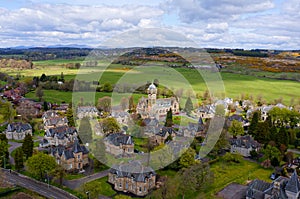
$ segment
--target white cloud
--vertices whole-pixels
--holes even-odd
[[[145,28],[167,28],[180,34],[168,34],[155,31],[141,35],[137,37],[138,43],[142,43],[145,38],[150,44],[159,45],[159,41],[166,40],[165,44],[173,44],[183,39],[178,36],[181,34],[198,43],[200,47],[222,47],[245,48],[268,48],[299,49],[300,43],[300,28],[299,23],[300,11],[300,0],[277,1],[267,0],[218,0],[212,1],[206,0],[156,0],[146,3],[136,0],[131,0],[125,3],[119,0],[113,0],[109,6],[89,0],[85,3],[81,0],[77,0],[70,5],[67,0],[61,1],[50,1],[46,3],[28,4],[24,7],[12,9],[8,6],[0,9],[0,47],[23,45],[82,44],[96,46],[100,45],[103,41],[130,30],[136,31]],[[39,2],[33,0],[29,2]],[[65,4],[56,4],[61,2]]]

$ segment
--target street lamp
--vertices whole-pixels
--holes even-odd
[[[88,199],[90,199],[90,195],[89,191],[86,191],[86,192]]]

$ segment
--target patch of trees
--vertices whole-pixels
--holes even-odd
[[[268,54],[264,53],[259,52],[261,51],[249,50],[232,50],[232,53],[237,56],[241,56],[256,57],[268,57]]]
[[[32,69],[33,67],[33,63],[31,61],[25,60],[8,59],[0,59],[0,68],[5,68],[22,69]]]

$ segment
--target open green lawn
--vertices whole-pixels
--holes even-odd
[[[102,178],[86,183],[88,187],[92,187],[94,186],[90,184],[96,184],[98,187],[98,185],[102,188],[99,190],[101,190],[98,194],[106,196],[111,196],[117,193],[113,190],[111,185],[107,182],[108,178],[109,177],[105,177],[103,178]],[[84,196],[85,194],[85,192],[83,191],[81,191]]]
[[[198,121],[194,119],[190,118],[186,116],[173,116],[173,123],[178,125],[185,126],[186,126],[190,123],[197,123]]]
[[[44,95],[43,99],[48,102],[56,103],[60,103],[64,102],[68,103],[72,102],[73,93],[71,92],[60,91],[54,90],[43,90],[44,94]],[[80,98],[86,99],[90,99],[90,96],[94,93],[90,92],[76,92],[74,95],[74,99],[77,101],[75,102],[79,102]],[[96,92],[95,95],[95,102],[97,102],[98,98],[100,98],[106,96],[111,96],[111,93],[100,92]],[[118,94],[117,96],[113,96],[115,97],[114,100],[115,105],[120,103],[121,98],[123,97],[127,97],[129,95],[127,94]],[[39,99],[35,96],[35,91],[27,93],[25,97],[37,100]],[[136,104],[138,100],[139,99],[144,95],[140,94],[134,94],[132,95],[133,97]],[[89,101],[84,101],[84,103],[88,102]]]
[[[211,165],[211,170],[214,174],[214,181],[212,185],[205,191],[206,198],[215,198],[215,194],[231,183],[234,182],[241,184],[247,184],[247,180],[259,179],[264,181],[271,182],[269,178],[273,170],[271,169],[265,169],[258,164],[256,163],[245,160],[244,160],[240,163],[236,163],[226,164],[219,161]]]

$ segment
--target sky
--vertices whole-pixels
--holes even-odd
[[[153,38],[141,38],[159,45],[161,40],[169,39],[173,41],[174,45],[183,41],[179,34],[192,41],[201,48],[209,47],[214,48],[274,49],[300,50],[300,0],[294,0],[209,0],[130,0],[126,1],[116,0],[105,1],[101,0],[71,0],[0,0],[0,47],[31,46],[76,45],[83,45],[93,47],[103,46],[104,43],[115,37],[122,40],[122,35],[139,30],[155,31],[150,34]],[[159,31],[168,30],[168,35],[160,36]],[[130,35],[131,42],[134,43],[135,35]]]

